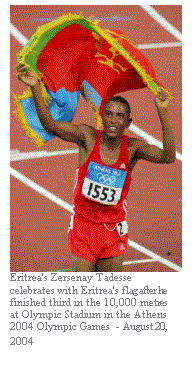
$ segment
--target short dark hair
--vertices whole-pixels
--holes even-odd
[[[112,98],[108,99],[108,102],[107,100],[106,104],[111,101],[115,102],[119,102],[125,104],[127,107],[128,115],[130,118],[131,108],[127,100],[121,96],[113,96]]]

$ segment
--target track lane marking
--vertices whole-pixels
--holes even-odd
[[[163,43],[156,43],[142,44],[138,44],[136,45],[138,49],[162,48],[167,47],[177,47],[182,46],[182,42],[165,42]],[[10,24],[10,32],[13,37],[21,44],[24,46],[26,45],[29,40],[11,23]],[[179,40],[182,41],[182,40],[183,39]]]
[[[139,244],[129,239],[128,242],[129,246],[130,246],[135,249],[147,255],[156,260],[157,260],[161,263],[177,271],[182,271],[182,268],[179,266],[162,257],[151,251]]]
[[[25,176],[23,174],[12,168],[10,168],[10,172],[12,176],[19,180],[26,185],[33,189],[37,192],[55,203],[59,206],[63,208],[72,213],[73,213],[73,207],[69,204],[53,194],[53,193],[50,192]]]
[[[123,265],[129,265],[143,263],[153,262],[157,262],[159,260],[157,259],[141,259],[143,260],[139,260],[129,261],[123,262]]]
[[[12,35],[18,42],[24,46],[27,44],[28,40],[15,26],[11,23],[10,24],[10,32]]]
[[[15,154],[10,153],[10,160],[11,162],[15,161],[19,161],[24,160],[42,158],[55,156],[59,155],[58,156],[71,154],[75,154],[79,152],[79,150],[77,149],[71,150],[52,151],[41,151],[29,152],[13,153]],[[180,153],[176,152],[176,159],[182,162],[182,156]],[[152,141],[150,139],[149,143],[157,145],[157,147],[162,148],[163,148],[162,142],[158,145]]]
[[[141,8],[146,12],[158,23],[172,35],[178,39],[178,40],[182,41],[182,36],[181,32],[180,32],[169,22],[154,9],[153,6],[147,5],[140,5]]]
[[[130,130],[147,141],[149,144],[153,144],[157,146],[159,148],[163,149],[163,143],[149,134],[143,130],[141,129],[137,126],[133,124],[131,124],[129,128],[129,130]],[[182,154],[176,151],[176,159],[182,161]]]
[[[10,153],[10,161],[18,161],[22,160],[38,158],[42,158],[56,156],[61,155],[74,154],[79,152],[79,150],[77,149],[67,149],[67,150],[49,151],[40,151],[28,152],[24,152],[18,153],[20,152],[14,153]]]
[[[20,181],[48,199],[52,201],[61,207],[72,213],[73,213],[73,206],[69,204],[55,195],[28,178],[24,175],[16,170],[12,168],[10,168],[10,172],[12,176],[13,176]],[[150,251],[146,248],[135,242],[131,240],[128,240],[128,245],[137,250],[142,252],[142,253],[151,257],[164,265],[165,265],[177,271],[182,271],[181,267],[173,263]]]
[[[139,44],[136,46],[140,49],[149,49],[162,48],[177,47],[181,47],[182,45],[182,43],[180,42],[165,42],[163,43],[155,43],[143,44]]]

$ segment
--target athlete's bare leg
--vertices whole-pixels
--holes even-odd
[[[121,255],[122,256],[113,257],[105,259],[98,259],[96,263],[96,265],[87,260],[78,257],[74,255],[72,255],[72,271],[75,272],[92,272],[96,271],[101,272],[122,272],[122,268],[123,256]]]
[[[118,256],[105,259],[98,259],[96,263],[96,271],[103,272],[122,272],[122,268],[123,256],[121,255],[122,256]]]
[[[90,262],[90,261],[80,258],[74,255],[72,255],[72,271],[75,272],[94,272],[95,270],[95,264]]]

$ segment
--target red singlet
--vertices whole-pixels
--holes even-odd
[[[123,134],[123,136],[119,158],[115,163],[111,165],[104,163],[100,155],[100,140],[102,131],[98,131],[96,141],[93,149],[87,161],[80,167],[78,167],[76,175],[76,181],[74,189],[73,201],[75,214],[92,221],[96,223],[117,223],[126,219],[127,211],[127,205],[126,198],[130,188],[131,180],[128,157],[128,143],[129,137]]]

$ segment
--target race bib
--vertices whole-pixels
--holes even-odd
[[[84,181],[82,188],[82,194],[86,197],[98,202],[105,204],[113,205],[117,204],[120,199],[124,183],[127,173],[127,171],[116,169],[96,163],[92,161],[89,164]]]
[[[128,231],[128,227],[126,219],[125,221],[124,221],[117,223],[117,230],[120,236],[121,236],[125,235]]]

